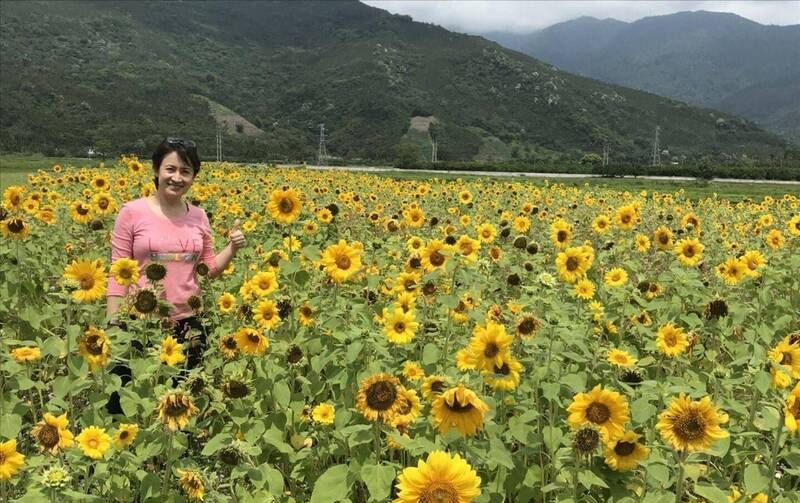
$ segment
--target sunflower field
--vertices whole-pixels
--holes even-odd
[[[800,502],[800,196],[788,194],[759,200],[689,199],[684,193],[622,192],[597,187],[493,180],[398,180],[374,175],[207,163],[191,188],[190,199],[208,213],[219,250],[237,219],[249,243],[213,282],[197,267],[203,295],[188,301],[209,331],[208,347],[199,366],[188,371],[186,346],[176,341],[162,296],[163,267],[110,260],[110,237],[117,212],[124,202],[153,193],[152,170],[134,157],[123,157],[116,165],[94,169],[57,165],[3,191],[0,227],[0,500],[27,502],[497,502]],[[124,286],[146,274],[149,288],[130,287],[123,302],[124,326],[107,324],[105,295],[109,274]],[[121,363],[131,368],[132,381],[126,385],[110,370]],[[110,414],[105,406],[115,393],[124,414]]]

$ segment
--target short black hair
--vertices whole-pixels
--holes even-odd
[[[183,138],[168,137],[156,146],[152,159],[153,165],[153,171],[157,174],[164,157],[173,152],[177,153],[182,162],[190,166],[193,170],[194,177],[199,173],[201,165],[201,161],[198,155],[196,145],[193,141]],[[157,176],[153,179],[157,190],[158,188],[158,178]]]

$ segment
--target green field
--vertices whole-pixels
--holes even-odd
[[[563,178],[553,177],[547,179],[553,182],[564,183],[570,185],[583,185],[587,183],[616,190],[673,192],[683,189],[689,198],[713,197],[715,193],[720,197],[737,200],[748,198],[760,199],[765,196],[779,197],[787,193],[800,195],[800,185],[776,183],[751,183],[651,180],[647,179],[615,178]],[[15,155],[0,155],[0,190],[10,185],[26,183],[27,175],[39,169],[48,169],[55,164],[66,166],[86,166],[95,167],[103,160],[84,158],[59,158],[36,155]],[[458,175],[443,173],[439,174],[408,172],[377,172],[376,175],[402,179],[427,179],[435,177],[445,179],[463,178],[461,179],[486,178],[483,176]],[[526,180],[541,184],[546,178],[530,178]],[[512,177],[496,177],[500,180],[517,179]]]

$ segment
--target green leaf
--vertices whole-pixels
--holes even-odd
[[[694,488],[694,493],[712,503],[728,503],[728,494],[727,492],[710,485],[702,484],[697,484]]]
[[[288,386],[285,382],[279,381],[274,384],[273,389],[273,396],[278,405],[282,407],[287,407],[291,400],[291,394],[290,390]]]
[[[632,422],[643,424],[647,422],[656,412],[656,408],[645,398],[640,398],[631,403],[630,409]]]
[[[428,343],[423,347],[422,359],[422,363],[426,365],[430,365],[435,363],[439,361],[441,352],[439,348],[436,344],[432,343]]]
[[[369,465],[362,466],[360,473],[362,479],[366,485],[370,494],[371,500],[381,501],[385,501],[390,495],[392,483],[395,477],[396,473],[395,469],[391,466],[379,465]]]
[[[751,464],[745,468],[744,475],[744,485],[747,493],[754,494],[766,490],[769,482],[769,471],[765,465]]]
[[[342,464],[332,466],[325,471],[315,482],[313,491],[310,499],[310,503],[328,503],[341,500],[346,497],[349,492],[347,482],[348,466]]]
[[[588,469],[582,469],[578,474],[578,479],[583,486],[588,489],[591,489],[592,486],[600,486],[598,487],[608,488],[608,485],[592,471]]]
[[[501,440],[494,435],[490,440],[489,460],[490,464],[501,465],[509,469],[513,469],[515,467],[510,453]]]
[[[770,374],[762,370],[757,372],[754,378],[754,384],[758,391],[763,394],[766,393],[769,388],[771,381]]]
[[[460,299],[455,295],[442,295],[438,297],[441,303],[441,304],[449,309],[453,309],[457,307]]]
[[[223,448],[227,445],[232,441],[232,436],[227,433],[221,433],[216,435],[207,442],[203,449],[201,453],[204,456],[210,456],[214,454]]]
[[[582,372],[580,373],[570,374],[566,375],[561,378],[561,383],[569,387],[573,392],[577,392],[586,389],[586,374]]]
[[[6,413],[0,420],[0,437],[7,439],[15,439],[21,430],[22,424],[22,417],[13,413]]]
[[[272,494],[283,494],[284,490],[284,480],[280,471],[266,463],[260,467],[266,481],[267,487]]]
[[[647,474],[659,483],[663,487],[667,487],[670,477],[670,471],[665,465],[659,464],[652,464],[647,467]]]
[[[557,449],[561,442],[562,434],[561,430],[559,428],[550,426],[548,425],[543,428],[543,440],[548,449],[553,452]]]

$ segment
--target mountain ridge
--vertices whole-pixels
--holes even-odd
[[[489,151],[502,151],[515,158],[578,158],[609,143],[620,162],[643,162],[649,155],[655,125],[662,125],[662,146],[688,158],[768,155],[784,150],[786,144],[745,119],[566,73],[552,65],[509,50],[478,36],[460,34],[355,2],[217,2],[189,3],[75,1],[2,3],[2,89],[0,147],[6,151],[32,150],[72,152],[91,144],[107,152],[131,150],[134,144],[150,144],[169,134],[187,134],[206,145],[213,145],[216,125],[203,98],[219,103],[265,132],[254,136],[234,133],[226,134],[224,152],[243,158],[314,158],[320,123],[326,123],[329,152],[341,158],[392,159],[407,133],[411,116],[435,116],[440,123],[439,159],[485,159]],[[730,127],[718,127],[719,118]],[[420,159],[428,154],[420,147]]]

